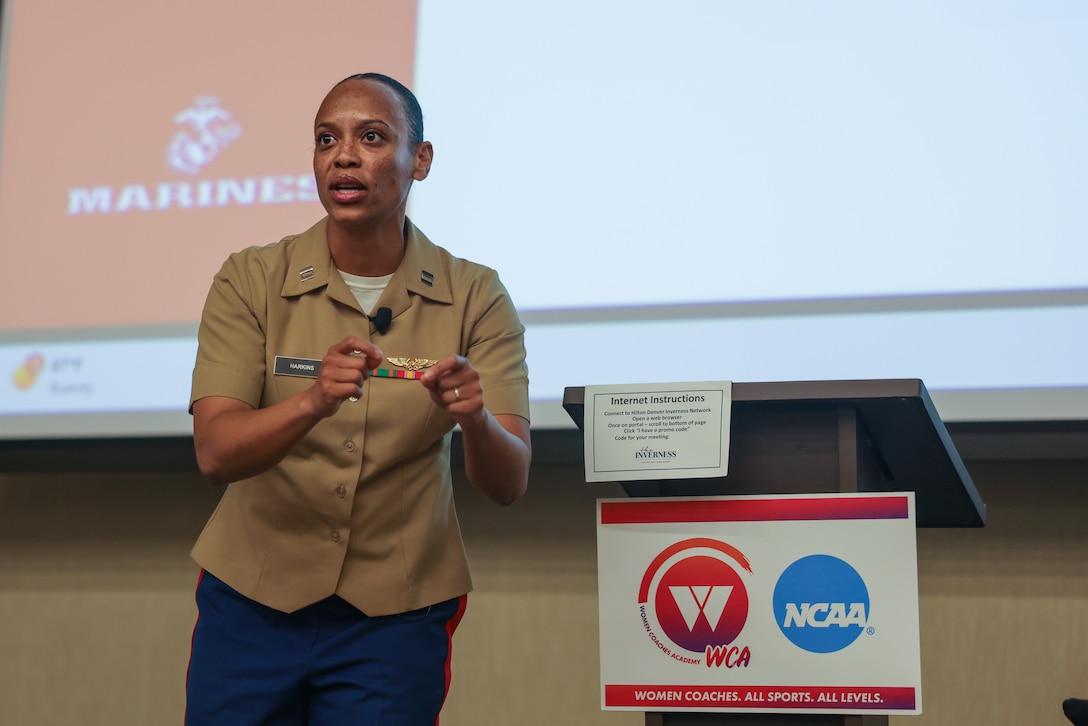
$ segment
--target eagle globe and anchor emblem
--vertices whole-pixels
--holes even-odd
[[[169,146],[167,157],[170,166],[181,173],[194,175],[213,160],[219,152],[238,139],[241,134],[241,127],[227,110],[223,109],[218,98],[213,96],[201,96],[196,98],[193,105],[174,116],[174,122],[185,127],[177,132]]]

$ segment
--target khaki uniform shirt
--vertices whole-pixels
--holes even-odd
[[[472,586],[454,507],[449,460],[453,420],[433,403],[419,380],[370,376],[358,401],[345,401],[336,414],[319,422],[279,465],[255,477],[230,484],[191,552],[197,563],[247,597],[288,613],[336,593],[370,616],[404,612],[465,594]],[[523,329],[506,291],[494,270],[457,258],[433,244],[409,222],[405,256],[377,304],[392,309],[392,322],[386,333],[378,335],[332,263],[324,219],[305,233],[231,255],[213,282],[202,317],[191,401],[213,395],[243,400],[256,408],[270,406],[308,388],[328,347],[351,335],[374,341],[387,357],[381,368],[397,370],[388,358],[440,359],[455,352],[466,357],[480,373],[486,407],[494,414],[529,416]]]

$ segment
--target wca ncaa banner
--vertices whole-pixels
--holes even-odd
[[[891,493],[598,500],[597,506],[602,708],[608,710],[868,714],[920,714],[922,708],[914,493]]]

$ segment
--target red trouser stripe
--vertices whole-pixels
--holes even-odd
[[[451,669],[452,659],[452,641],[454,633],[464,615],[467,605],[467,593],[459,598],[457,611],[450,619],[447,623],[446,630],[448,637],[448,642],[447,655],[444,666],[445,676],[445,685],[442,702],[444,703],[450,687],[452,675]],[[435,725],[439,725],[440,716],[436,718]]]

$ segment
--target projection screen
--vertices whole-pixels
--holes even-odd
[[[1088,50],[1088,6],[1072,1],[971,2],[737,1],[503,3],[496,0],[385,2],[338,0],[311,7],[291,2],[87,3],[3,0],[0,234],[8,273],[0,325],[0,439],[181,435],[192,432],[187,407],[197,322],[211,278],[230,252],[305,230],[322,215],[311,173],[313,113],[330,86],[347,75],[372,69],[405,80],[418,94],[436,156],[430,177],[413,188],[408,214],[438,245],[500,271],[527,328],[534,427],[571,426],[559,405],[564,387],[608,383],[921,378],[947,421],[1088,420]]]

